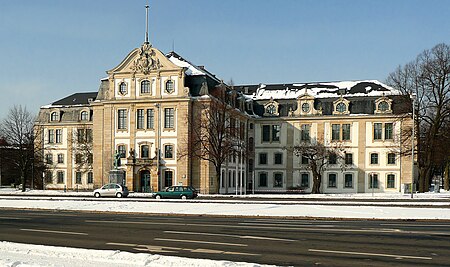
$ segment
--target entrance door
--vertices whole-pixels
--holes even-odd
[[[143,170],[140,175],[141,181],[141,186],[140,191],[143,192],[149,192],[151,191],[150,182],[150,172],[147,170]]]

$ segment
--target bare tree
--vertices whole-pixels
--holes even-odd
[[[25,109],[27,108],[20,106],[11,107],[6,117],[3,121],[0,127],[0,135],[5,139],[8,144],[14,148],[15,155],[8,158],[20,174],[20,178],[22,186],[22,191],[25,191],[27,182],[31,181],[28,176],[31,172],[31,176],[34,177],[33,166],[34,168],[34,161],[38,162],[39,153],[35,152],[35,139],[40,136],[38,128],[34,127],[34,120],[31,114]]]
[[[414,122],[417,133],[417,156],[419,172],[419,191],[423,192],[428,189],[433,173],[433,168],[437,162],[435,156],[440,145],[440,141],[448,135],[443,126],[450,117],[450,46],[443,44],[439,44],[430,50],[425,50],[413,61],[404,66],[400,66],[388,76],[386,83],[395,88],[400,90],[406,95],[414,94],[417,96],[415,108],[417,116]],[[410,137],[411,130],[409,133],[405,133],[405,137]],[[450,152],[448,148],[446,153],[448,158]]]
[[[81,125],[69,136],[68,141],[72,146],[73,154],[75,158],[75,170],[85,172],[92,169],[93,165],[93,149],[92,128],[86,125]]]
[[[311,171],[313,176],[313,181],[312,194],[322,193],[320,191],[322,180],[322,176],[324,172],[330,165],[330,163],[335,162],[340,165],[341,169],[345,169],[345,150],[340,143],[335,143],[330,146],[326,146],[322,143],[315,140],[311,140],[310,142],[302,142],[298,145],[293,147],[293,153],[298,157],[302,157],[308,160],[308,164],[302,165],[306,169]]]
[[[234,91],[229,91],[224,85],[220,85],[207,97],[203,97],[196,99],[194,105],[193,116],[189,116],[188,120],[189,128],[191,129],[190,140],[185,140],[187,149],[180,148],[177,154],[179,158],[188,157],[206,161],[214,165],[216,178],[214,191],[218,193],[221,169],[226,160],[235,155],[238,155],[241,150],[246,152],[246,142],[244,142],[244,132],[242,128],[237,126],[237,120],[239,111],[235,108],[233,102],[235,99],[230,93]]]

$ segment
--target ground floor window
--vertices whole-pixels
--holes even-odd
[[[48,183],[52,183],[53,181],[53,173],[50,171],[46,171],[45,174],[45,181],[48,185]]]
[[[87,182],[88,184],[92,184],[93,182],[93,172],[88,172],[87,177],[88,175]]]
[[[301,181],[300,186],[303,188],[309,188],[309,174],[307,173],[302,173],[301,176]]]
[[[374,173],[370,173],[372,174],[369,174],[369,189],[375,188],[379,188],[378,178],[378,174]]]
[[[283,187],[283,174],[281,173],[275,173],[274,176],[274,187]]]
[[[76,182],[75,180],[76,184],[81,184],[82,182],[82,173],[80,172],[76,172]]]
[[[347,188],[353,188],[353,174],[348,173],[344,175],[344,187]]]
[[[337,186],[337,174],[333,173],[329,173],[331,174],[328,174],[328,187],[331,188],[336,188]]]
[[[172,186],[173,182],[173,171],[169,170],[167,170],[164,172],[165,186],[167,187]]]
[[[262,187],[267,187],[267,173],[263,172],[262,172],[260,173],[259,174],[259,186]]]
[[[63,184],[64,182],[64,172],[62,171],[58,171],[57,174],[57,183],[59,184]]]
[[[387,177],[387,188],[395,188],[395,175],[393,174],[388,174]]]

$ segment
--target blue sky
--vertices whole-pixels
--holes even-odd
[[[197,65],[205,65],[207,69],[225,81],[233,80],[235,84],[281,83],[372,79],[383,81],[398,66],[413,60],[419,53],[439,43],[450,43],[450,2],[445,0],[357,0],[226,0],[151,0],[150,5],[150,42],[165,53],[171,51],[173,43],[176,52]],[[145,28],[145,0],[124,1],[120,0],[86,0],[68,1],[46,0],[0,0],[0,118],[4,118],[9,108],[16,104],[24,106],[33,113],[37,113],[40,106],[50,103],[76,92],[97,92],[100,78],[106,77],[105,71],[115,67],[133,49],[140,46],[144,40]]]

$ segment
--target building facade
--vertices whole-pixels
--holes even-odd
[[[364,81],[324,83],[228,86],[201,66],[196,66],[174,52],[164,54],[146,41],[142,46],[131,51],[120,64],[107,72],[108,77],[102,79],[97,93],[77,93],[46,106],[41,107],[37,124],[43,128],[42,136],[47,169],[45,175],[47,188],[89,189],[97,188],[110,181],[111,170],[123,171],[124,181],[131,191],[142,192],[156,191],[171,185],[191,185],[200,189],[201,193],[243,194],[253,192],[285,192],[294,188],[310,193],[312,186],[312,176],[307,163],[290,149],[304,141],[321,142],[327,147],[339,142],[345,149],[346,168],[342,169],[340,164],[330,161],[323,176],[322,192],[337,193],[400,191],[411,181],[411,158],[402,156],[401,131],[411,124],[410,118],[402,108],[402,97],[399,92],[377,81]],[[205,105],[221,87],[233,111],[228,122],[234,125],[240,133],[239,149],[222,164],[219,180],[212,162],[190,156],[193,134],[205,115]]]

